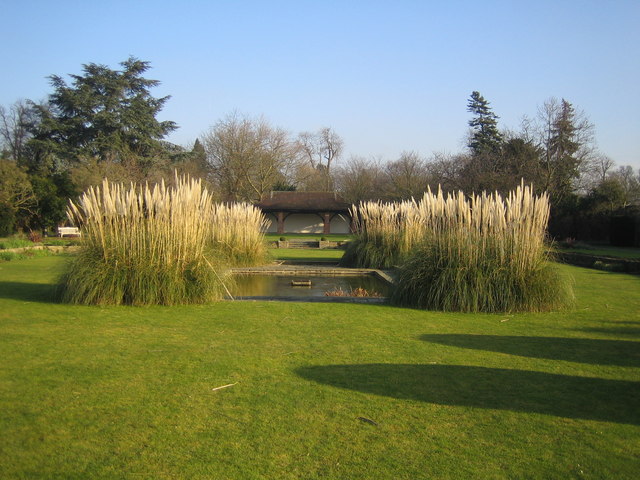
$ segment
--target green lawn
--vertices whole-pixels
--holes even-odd
[[[324,262],[330,262],[334,263],[339,261],[342,257],[345,251],[341,249],[293,249],[275,248],[268,251],[271,258],[275,260],[294,260],[301,261]]]
[[[84,307],[51,303],[52,282],[67,257],[55,256],[0,263],[0,479],[91,479],[95,478],[156,479],[513,479],[636,479],[640,468],[640,277],[564,266],[574,276],[578,305],[570,313],[495,315],[448,314],[368,305],[242,302],[176,307]]]

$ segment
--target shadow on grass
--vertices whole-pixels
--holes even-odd
[[[20,282],[8,282],[0,281],[0,298],[33,302],[50,303],[58,303],[56,296],[56,286],[49,284],[30,283]]]
[[[550,337],[511,336],[455,334],[426,334],[419,338],[425,341],[455,347],[504,353],[526,357],[541,358],[575,362],[598,365],[640,366],[640,342],[621,340],[593,339]]]
[[[600,333],[612,335],[637,336],[640,340],[640,327],[604,327],[602,328],[581,328],[576,330],[591,333]]]
[[[640,382],[581,377],[529,371],[453,365],[364,364],[360,365],[336,365],[303,367],[296,370],[297,374],[306,379],[336,387],[395,398],[413,400],[442,405],[472,407],[551,415],[560,417],[640,425]]]

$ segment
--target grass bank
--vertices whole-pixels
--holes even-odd
[[[243,302],[167,307],[87,306],[50,303],[54,278],[69,258],[54,256],[0,263],[0,478],[147,478],[304,479],[539,478],[635,479],[640,466],[640,277],[561,266],[574,276],[577,304],[573,312],[502,315],[443,313],[364,305]]]

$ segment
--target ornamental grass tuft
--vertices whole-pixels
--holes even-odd
[[[420,240],[423,228],[420,221],[418,206],[415,200],[397,203],[371,202],[363,202],[352,208],[352,217],[354,221],[354,230],[358,232],[355,239],[349,242],[341,263],[346,266],[352,266],[362,268],[389,268],[399,264],[405,260],[411,250]]]
[[[73,223],[82,227],[82,239],[80,251],[61,280],[60,293],[63,301],[80,304],[123,304],[136,305],[202,303],[222,298],[225,289],[222,271],[207,255],[211,236],[209,219],[213,216],[213,205],[209,193],[201,185],[201,181],[177,176],[175,186],[168,187],[162,182],[151,187],[132,184],[128,187],[104,180],[101,187],[92,187],[82,195],[77,204],[71,203],[67,213]]]
[[[545,243],[545,236],[549,213],[548,195],[534,196],[530,187],[522,185],[504,199],[498,194],[472,195],[468,200],[462,192],[444,197],[441,190],[435,195],[429,190],[416,205],[421,231],[420,238],[400,269],[397,285],[391,300],[396,304],[448,311],[481,312],[542,311],[564,308],[572,303],[573,295],[571,284],[550,261]]]
[[[268,226],[268,221],[259,208],[246,203],[239,203],[235,204],[216,204],[213,209],[211,230],[214,250],[229,264],[237,266],[252,266],[265,263],[267,256],[267,249],[264,234]]]

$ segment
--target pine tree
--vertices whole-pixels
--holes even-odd
[[[580,160],[576,156],[581,144],[576,139],[577,128],[575,122],[575,111],[571,103],[562,99],[560,107],[551,127],[551,133],[548,156],[553,174],[553,178],[548,186],[551,191],[553,200],[558,201],[572,191],[572,183],[579,175]]]
[[[467,110],[475,115],[469,122],[469,125],[472,129],[472,134],[470,139],[468,145],[474,155],[490,154],[494,154],[499,152],[502,142],[502,137],[497,127],[497,122],[498,116],[494,114],[489,105],[489,102],[485,100],[479,92],[473,91],[470,97]]]

